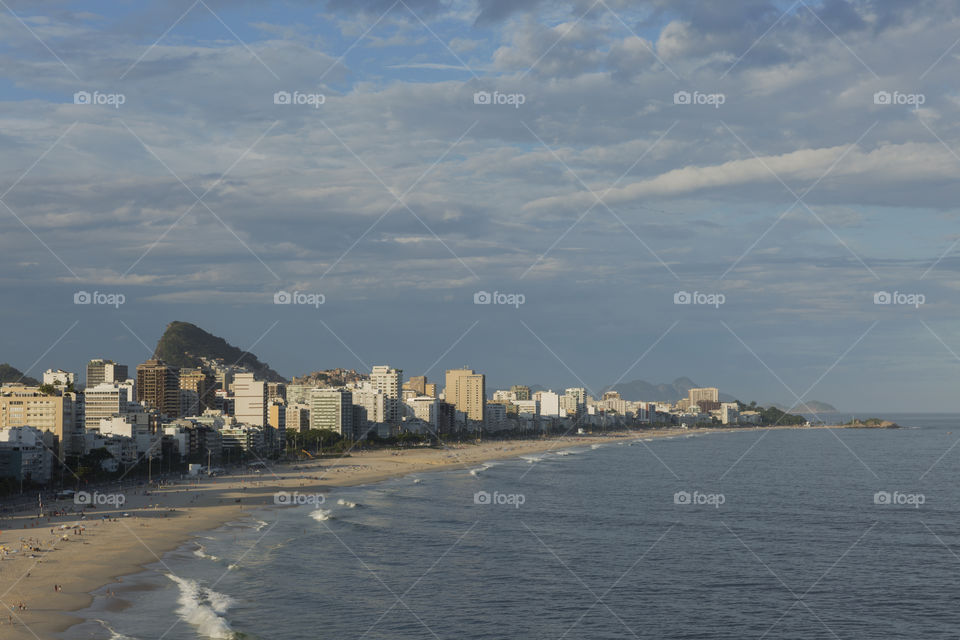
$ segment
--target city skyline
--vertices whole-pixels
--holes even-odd
[[[918,4],[761,1],[740,3],[456,1],[281,3],[264,15],[262,2],[118,6],[113,3],[11,2],[0,23],[7,58],[0,185],[7,225],[1,241],[6,336],[0,359],[35,375],[50,367],[78,368],[92,353],[140,363],[167,322],[183,318],[256,352],[286,376],[334,366],[368,369],[373,361],[396,363],[409,372],[438,372],[471,362],[495,384],[579,385],[598,390],[616,381],[724,380],[734,394],[789,406],[802,396],[852,411],[952,410],[952,382],[959,366],[956,209],[960,143],[952,70],[957,62],[955,5],[931,0]]]

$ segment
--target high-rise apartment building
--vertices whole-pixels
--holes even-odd
[[[425,395],[427,380],[427,376],[411,376],[408,381],[403,384],[403,389],[406,390],[415,391],[418,397],[419,396]]]
[[[586,410],[586,403],[587,395],[586,388],[567,388],[561,401],[561,416],[565,411],[567,416],[580,417]]]
[[[533,394],[533,399],[539,402],[540,408],[540,415],[545,416],[557,417],[560,416],[561,408],[560,395],[549,390],[543,391],[539,391]]]
[[[85,405],[84,424],[86,429],[99,429],[101,420],[126,413],[127,409],[129,393],[128,386],[109,383],[102,383],[94,387],[87,387],[84,392]]]
[[[437,399],[427,396],[419,396],[408,399],[405,404],[409,407],[408,412],[418,419],[423,421],[429,425],[431,433],[435,433],[437,425]]]
[[[267,425],[272,428],[276,438],[275,445],[275,449],[283,449],[286,445],[286,406],[284,401],[278,398],[267,401]]]
[[[387,417],[388,411],[389,399],[381,390],[374,388],[370,383],[351,390],[352,394],[352,403],[363,408],[365,419],[368,423],[374,424],[381,423],[388,423]]]
[[[485,376],[467,368],[446,371],[446,385],[444,391],[444,398],[446,402],[454,405],[457,410],[463,412],[469,421],[483,422],[485,413],[486,398],[485,389]]]
[[[262,381],[255,381],[253,373],[239,373],[234,376],[233,387],[233,392],[235,404],[234,415],[238,422],[262,427],[268,424],[268,395],[267,384]]]
[[[511,390],[514,394],[515,400],[522,401],[531,399],[531,392],[529,386],[523,385],[512,385]]]
[[[137,400],[146,407],[156,409],[159,413],[164,414],[171,418],[177,418],[180,414],[180,396],[179,369],[159,359],[150,359],[137,367],[136,392]]]
[[[715,403],[719,402],[719,393],[717,388],[691,388],[688,392],[688,405],[700,405],[704,402]]]
[[[6,385],[0,388],[0,429],[11,427],[30,426],[53,434],[59,439],[61,454],[78,453],[77,449],[80,443],[78,436],[79,430],[75,420],[75,395],[71,393],[56,393],[49,395],[40,392],[39,387],[29,387],[22,385]]]
[[[213,376],[200,368],[181,368],[179,372],[179,379],[180,389],[196,393],[197,399],[196,407],[183,415],[201,415],[206,408],[210,408],[213,403],[212,397],[215,384],[215,380]]]
[[[88,387],[96,386],[105,382],[110,383],[123,383],[129,378],[127,365],[118,364],[111,360],[103,359],[92,359],[87,363],[85,385]]]
[[[267,382],[267,387],[268,401],[276,399],[287,401],[286,384],[282,382]]]
[[[354,415],[351,391],[341,388],[319,388],[311,391],[310,404],[311,429],[325,429],[334,431],[348,438],[355,437]]]
[[[398,424],[402,418],[401,396],[402,380],[402,370],[392,369],[388,366],[374,366],[370,378],[371,386],[383,394],[386,400],[385,422],[389,424]]]
[[[310,408],[308,404],[302,404],[297,403],[286,405],[286,415],[285,420],[286,428],[296,432],[303,432],[310,429]]]

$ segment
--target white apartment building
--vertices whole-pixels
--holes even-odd
[[[557,417],[561,415],[560,396],[552,391],[539,391],[534,394],[534,398],[539,401],[540,411],[540,416],[548,416]]]
[[[517,400],[513,402],[518,408],[518,415],[526,417],[536,417],[540,415],[540,401],[533,399],[535,400]]]
[[[435,431],[437,427],[437,400],[429,396],[417,396],[406,401],[406,405],[409,413],[414,417],[428,424]]]
[[[109,471],[115,471],[121,466],[126,467],[136,464],[138,460],[137,451],[137,445],[134,439],[122,436],[106,435],[102,434],[97,431],[88,431],[83,434],[84,448],[85,454],[97,449],[105,448],[114,460],[114,464],[105,464],[104,468]]]
[[[382,393],[386,399],[386,405],[384,421],[390,424],[398,424],[402,416],[401,398],[402,382],[402,370],[394,369],[384,365],[373,367],[370,379],[371,386]]]
[[[116,416],[109,418],[104,418],[100,423],[97,429],[93,430],[105,437],[126,438],[133,442],[137,457],[145,459],[149,457],[155,459],[161,458],[161,434],[151,432],[141,424],[136,423],[125,416]]]
[[[255,381],[253,373],[237,373],[234,377],[233,385],[234,405],[234,415],[238,422],[262,427],[268,424],[267,384],[262,381]]]
[[[737,424],[739,420],[739,408],[737,403],[722,403],[720,409],[720,417],[722,424],[726,425],[731,424]]]
[[[241,450],[245,452],[261,450],[264,446],[265,438],[263,428],[245,424],[236,424],[224,427],[220,431],[223,449]]]
[[[99,427],[101,420],[118,415],[125,415],[128,410],[128,399],[132,390],[125,385],[121,385],[113,383],[103,383],[93,387],[89,387],[84,391],[85,407],[84,425],[86,429],[95,429]]]
[[[75,374],[70,372],[59,369],[48,369],[43,374],[43,383],[49,385],[65,387],[75,382]]]

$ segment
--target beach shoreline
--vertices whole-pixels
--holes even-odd
[[[810,426],[683,428],[655,429],[528,440],[512,440],[450,445],[442,448],[385,449],[350,453],[349,457],[329,458],[274,465],[269,470],[209,478],[189,478],[159,489],[137,486],[123,493],[126,500],[122,507],[91,510],[83,521],[75,514],[38,520],[34,514],[19,514],[0,520],[0,546],[18,550],[24,538],[38,551],[20,551],[0,561],[0,599],[8,608],[25,602],[27,610],[2,613],[0,636],[12,640],[60,637],[65,631],[84,620],[75,614],[90,607],[95,593],[129,575],[138,573],[202,534],[249,516],[255,510],[280,507],[273,498],[277,492],[323,493],[336,488],[374,484],[416,473],[464,469],[485,462],[598,444],[723,432],[747,432],[790,429],[857,428],[844,425],[816,425]],[[84,528],[79,535],[73,526],[80,523]]]

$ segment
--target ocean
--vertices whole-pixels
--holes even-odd
[[[907,428],[896,430],[780,430],[702,434],[605,444],[488,463],[472,469],[417,474],[369,486],[331,490],[323,504],[259,510],[251,521],[235,522],[196,538],[139,573],[97,593],[94,603],[64,638],[189,640],[211,638],[302,639],[410,639],[837,638],[956,638],[960,633],[960,483],[958,477],[960,415],[915,414],[888,416]]]

